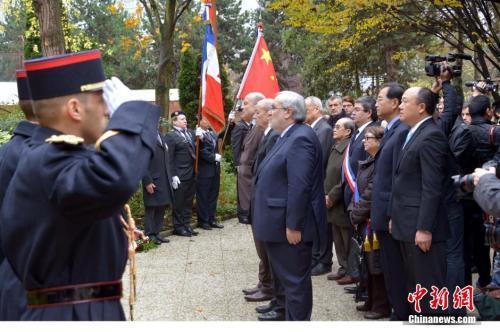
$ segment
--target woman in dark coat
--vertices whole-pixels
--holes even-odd
[[[364,317],[367,319],[377,319],[389,317],[391,311],[386,292],[384,280],[380,265],[378,242],[374,233],[371,229],[370,220],[370,215],[374,165],[375,156],[379,148],[384,131],[382,127],[376,126],[365,129],[364,146],[365,150],[369,155],[368,160],[360,161],[356,179],[357,189],[359,193],[359,200],[354,206],[350,206],[349,210],[353,210],[350,215],[352,223],[364,240],[363,249],[365,257],[364,261],[367,272],[367,282],[368,298],[364,304],[356,306],[358,311],[366,311]]]

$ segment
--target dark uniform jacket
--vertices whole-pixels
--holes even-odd
[[[349,221],[345,212],[344,201],[344,189],[342,175],[342,163],[347,146],[351,140],[346,139],[335,144],[331,150],[328,160],[325,177],[324,186],[325,195],[328,195],[333,204],[331,208],[327,209],[328,222],[337,226],[341,226],[345,227],[350,225]]]
[[[196,157],[195,152],[194,140],[192,134],[188,129],[189,139],[186,139],[180,131],[174,128],[165,137],[168,148],[169,146],[170,161],[172,168],[172,176],[178,176],[181,182],[190,180],[194,178],[194,162]]]
[[[22,314],[26,309],[26,294],[24,288],[19,279],[14,273],[8,261],[4,259],[0,244],[0,321],[10,320],[11,321],[20,320]],[[14,131],[12,139],[0,149],[0,208],[10,182],[17,167],[20,157],[23,154],[28,142],[38,125],[32,123],[28,121],[21,121]]]
[[[220,174],[220,163],[215,161],[215,154],[218,153],[216,137],[215,133],[211,131],[208,131],[204,133],[203,139],[200,139],[200,143],[198,163],[198,171],[197,178],[209,178],[217,176]]]
[[[144,206],[163,206],[168,204],[172,204],[174,195],[171,183],[172,177],[171,167],[169,157],[168,147],[165,143],[160,134],[157,138],[154,155],[147,170],[145,175],[142,179]],[[144,187],[152,183],[156,186],[153,194],[149,194]]]
[[[62,134],[55,130],[43,127],[37,129],[30,143],[30,151],[22,157],[5,197],[0,217],[2,245],[7,259],[26,290],[34,290],[54,287],[119,280],[123,275],[127,259],[127,240],[119,215],[124,205],[136,190],[142,176],[145,172],[155,148],[159,111],[156,106],[143,102],[128,102],[119,107],[111,119],[107,129],[120,132],[102,141],[99,152],[87,146],[44,142],[48,137]],[[125,317],[119,299],[30,309],[22,315],[22,320],[123,320]]]

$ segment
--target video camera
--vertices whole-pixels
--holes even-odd
[[[466,193],[473,192],[475,188],[474,182],[474,178],[472,174],[467,174],[462,176],[458,175],[451,176],[454,182],[454,187],[461,192]],[[497,160],[493,159],[483,164],[482,167],[483,169],[487,170],[492,167],[494,167],[496,171],[495,172],[496,176],[500,179],[500,164]]]
[[[492,80],[489,78],[486,79],[481,81],[469,81],[465,83],[466,88],[467,87],[472,87],[479,91],[480,93],[485,94],[491,92],[491,93],[499,91],[498,90],[498,83],[496,83]],[[483,82],[485,83],[483,84],[479,84]]]
[[[425,66],[425,72],[427,76],[435,77],[440,76],[441,72],[446,69],[449,69],[451,73],[454,77],[461,75],[463,66],[459,65],[448,66],[442,63],[444,62],[454,62],[458,59],[468,60],[472,60],[472,56],[466,54],[460,53],[449,53],[445,56],[435,55],[426,55],[425,61],[431,62]]]

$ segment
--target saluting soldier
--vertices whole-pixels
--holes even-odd
[[[16,75],[19,103],[21,109],[25,116],[26,120],[20,121],[13,133],[12,139],[0,149],[0,207],[1,207],[5,193],[17,167],[22,152],[26,146],[36,127],[38,127],[33,110],[32,102],[25,69],[16,71]],[[14,273],[8,261],[5,260],[0,246],[0,316],[0,320],[19,320],[23,311],[26,309],[26,295],[23,287],[18,278]]]
[[[181,111],[176,111],[171,114],[171,119],[173,128],[166,136],[166,140],[169,147],[170,159],[172,167],[172,186],[174,190],[174,205],[172,210],[174,234],[176,235],[189,237],[198,235],[198,232],[193,230],[190,225],[192,213],[192,207],[194,196],[196,192],[196,182],[194,170],[195,152],[195,143],[193,134],[187,128],[187,121],[185,113]]]
[[[147,102],[130,101],[130,91],[116,78],[105,81],[100,50],[93,50],[71,54],[26,61],[25,65],[35,110],[40,126],[34,132],[27,151],[21,158],[4,200],[0,216],[1,239],[5,256],[27,292],[27,309],[22,315],[21,320],[125,320],[120,300],[122,293],[122,278],[127,259],[127,238],[120,220],[120,210],[136,190],[154,152],[159,114],[159,108]],[[95,149],[86,145],[95,143]]]

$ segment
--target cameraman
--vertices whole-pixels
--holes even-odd
[[[470,284],[472,280],[471,269],[474,261],[479,275],[477,286],[481,289],[488,285],[491,281],[490,270],[491,270],[490,251],[489,247],[484,244],[485,232],[483,212],[477,203],[470,195],[463,200],[465,221],[465,234],[469,234],[465,241],[466,283]],[[484,95],[478,95],[471,98],[469,104],[469,111],[471,118],[471,123],[468,128],[471,134],[474,145],[473,154],[463,171],[467,173],[472,173],[474,169],[482,167],[483,164],[493,159],[497,149],[488,138],[488,133],[492,127],[491,118],[491,110],[489,98]]]
[[[500,226],[498,222],[500,215],[500,181],[497,176],[495,167],[492,167],[487,170],[481,168],[477,168],[473,174],[475,187],[474,194],[475,199],[483,210],[497,219],[496,226]],[[496,245],[492,246],[496,253],[495,254],[494,265],[492,274],[493,276],[492,281],[488,288],[496,289],[500,288],[500,255],[499,251],[500,248],[497,242]]]
[[[464,273],[464,220],[463,209],[457,197],[456,191],[450,178],[446,184],[446,198],[445,205],[449,227],[450,235],[446,243],[446,260],[447,264],[446,285],[449,289],[453,289],[465,286]],[[451,83],[452,73],[449,66],[444,62],[440,68],[440,75],[435,77],[435,81],[431,89],[435,93],[436,103],[439,98],[439,93],[442,89],[443,95],[443,112],[434,111],[434,116],[435,122],[442,131],[446,137],[450,136],[454,124],[460,112],[458,105],[458,97],[455,88]],[[448,152],[447,165],[450,176],[459,172],[457,160],[452,157],[451,152]],[[454,309],[450,307],[447,314],[456,315],[465,315],[465,310],[461,309]],[[451,302],[453,297],[450,297]]]
[[[431,88],[432,92],[435,94],[436,104],[439,102],[439,93],[442,89],[444,108],[442,112],[435,112],[434,116],[436,123],[447,137],[450,135],[451,130],[460,111],[458,105],[458,96],[455,88],[451,83],[452,74],[448,65],[445,63],[441,65],[441,70],[440,75],[435,77],[435,81]]]

